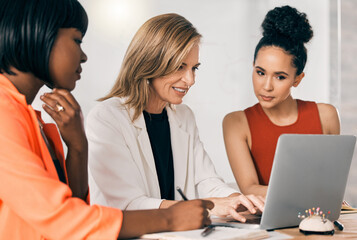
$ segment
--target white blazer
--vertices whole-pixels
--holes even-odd
[[[96,204],[130,210],[159,208],[162,201],[160,194],[160,189],[155,167],[155,163],[143,114],[132,123],[131,118],[134,113],[133,109],[128,109],[124,104],[124,99],[114,97],[100,103],[92,109],[87,118],[86,130],[89,143],[89,183],[91,204]],[[237,191],[227,186],[221,178],[216,174],[214,166],[204,149],[203,145],[199,138],[194,116],[191,110],[188,106],[182,104],[174,107],[175,109],[166,106],[169,121],[174,169],[174,185],[180,187],[189,199],[212,197],[225,197]],[[175,200],[182,200],[179,194],[175,191]]]

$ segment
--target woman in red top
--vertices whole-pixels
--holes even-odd
[[[0,0],[0,153],[0,239],[112,239],[133,237],[152,232],[195,229],[210,223],[207,208],[211,209],[213,205],[211,201],[197,200],[178,203],[167,209],[136,211],[127,211],[95,205],[91,206],[86,202],[88,197],[87,162],[88,145],[83,126],[83,121],[80,107],[71,93],[82,71],[81,64],[87,61],[87,57],[81,48],[82,39],[86,31],[88,22],[86,13],[77,0]],[[55,120],[58,130],[54,124],[45,124],[31,106],[33,101],[39,90],[44,84],[54,90],[40,97],[44,103],[43,108]],[[65,161],[60,136],[68,148],[68,153]]]
[[[299,100],[291,97],[291,88],[299,85],[304,76],[304,69],[307,58],[307,52],[304,44],[312,38],[313,32],[306,15],[289,6],[282,6],[268,12],[262,24],[263,36],[255,49],[253,65],[253,85],[255,94],[258,100],[257,104],[242,111],[238,111],[227,114],[223,121],[223,131],[226,149],[229,161],[236,180],[242,193],[265,196],[268,184],[278,137],[284,133],[319,134],[339,134],[340,128],[338,113],[332,105]]]

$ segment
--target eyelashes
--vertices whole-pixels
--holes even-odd
[[[266,75],[263,71],[257,70],[256,69],[256,73],[260,76],[265,76]],[[286,78],[286,77],[282,75],[278,75],[277,74],[276,79],[281,80],[287,79]]]

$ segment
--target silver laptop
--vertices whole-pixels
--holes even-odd
[[[270,230],[279,228],[294,227],[299,225],[300,221],[298,217],[299,212],[304,213],[306,209],[319,207],[324,213],[331,212],[328,218],[332,221],[339,219],[340,212],[356,141],[356,137],[349,135],[317,135],[295,134],[284,134],[279,137],[277,145],[269,184],[266,197],[265,207],[261,218],[253,216],[249,217],[247,223],[240,223],[232,219],[212,218],[212,224],[216,225],[243,228],[258,228]]]

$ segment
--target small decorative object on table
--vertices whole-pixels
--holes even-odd
[[[318,208],[314,208],[306,210],[305,209],[305,214],[298,213],[298,217],[303,220],[301,221],[299,226],[300,232],[304,233],[306,235],[311,234],[332,235],[334,234],[334,226],[332,222],[327,218],[330,213],[330,211],[327,212],[327,217],[322,210],[321,212],[319,206]]]

